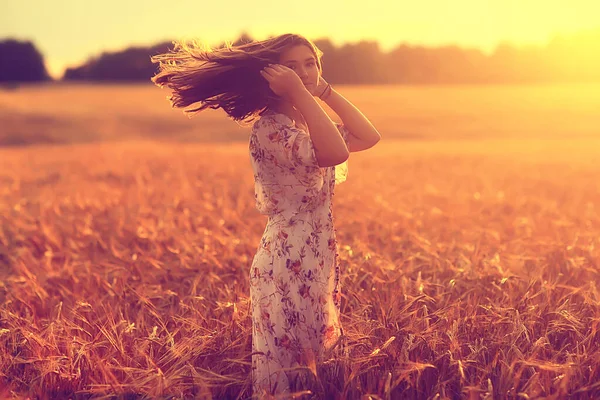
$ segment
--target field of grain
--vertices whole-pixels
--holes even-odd
[[[335,86],[338,90],[359,107],[382,132],[386,139],[417,140],[543,139],[600,138],[600,83],[594,84],[561,84],[541,86],[468,86]],[[15,90],[0,90],[0,146],[14,146],[40,143],[51,144],[85,143],[91,141],[148,139],[181,143],[247,142],[248,124],[232,122],[221,111],[207,110],[191,119],[184,117],[181,111],[170,108],[166,98],[169,92],[148,84],[122,85],[58,84],[38,86],[23,86]]]
[[[388,399],[594,398],[600,395],[600,169],[597,152],[600,147],[600,91],[598,86],[478,87],[339,88],[372,119],[384,137],[374,149],[350,155],[348,180],[336,188],[334,210],[342,273],[342,323],[350,345],[350,357],[314,366],[313,398]],[[244,129],[213,111],[189,120],[167,105],[164,92],[147,86],[30,87],[0,92],[0,120],[5,147],[0,148],[0,398],[250,398],[251,321],[249,313],[249,267],[267,220],[253,208],[253,183]]]

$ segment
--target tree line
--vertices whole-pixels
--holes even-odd
[[[345,84],[445,84],[576,82],[600,81],[600,30],[583,32],[574,35],[554,37],[545,47],[534,46],[520,47],[507,43],[499,44],[493,53],[488,55],[477,49],[467,49],[456,46],[426,47],[402,44],[387,52],[383,52],[376,41],[363,41],[336,46],[328,38],[316,40],[315,44],[323,51],[323,74],[325,79],[332,83]],[[165,42],[147,47],[132,47],[116,52],[104,52],[81,65],[67,68],[61,81],[128,82],[147,81],[157,72],[157,65],[150,62],[151,55],[167,52],[174,47],[172,42]],[[0,81],[42,81],[50,79],[44,65],[43,58],[32,43],[8,39],[0,43]],[[233,44],[238,44],[253,40],[248,34],[242,34]],[[216,47],[224,47],[223,43]]]

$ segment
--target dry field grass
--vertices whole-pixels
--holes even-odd
[[[336,87],[366,114],[388,139],[420,140],[457,139],[559,139],[600,137],[600,83],[594,84],[563,84],[540,86],[344,86]],[[49,84],[42,86],[24,86],[16,90],[0,90],[0,146],[42,143],[59,144],[82,143],[93,141],[146,139],[181,142],[216,142],[247,141],[247,128],[225,118],[221,111],[207,110],[192,119],[183,118],[181,111],[170,108],[165,98],[169,92],[147,84],[129,85]]]
[[[311,389],[317,398],[388,399],[594,398],[600,396],[600,175],[597,99],[584,89],[549,99],[551,89],[495,88],[481,102],[476,88],[429,88],[409,88],[375,92],[374,88],[345,88],[377,125],[385,138],[372,151],[351,154],[348,180],[336,188],[334,208],[342,271],[342,322],[349,341],[351,357],[316,366],[318,374]],[[248,398],[251,394],[250,375],[251,337],[248,274],[266,219],[254,210],[252,178],[246,143],[188,143],[215,140],[209,129],[228,129],[232,137],[245,131],[214,113],[189,120],[165,106],[164,93],[141,88],[76,87],[67,91],[29,88],[0,94],[1,118],[14,132],[29,132],[32,143],[42,130],[57,143],[72,142],[82,127],[118,141],[0,148],[0,398]],[[153,128],[149,122],[136,130],[134,121],[144,116],[164,123],[150,141],[139,139]],[[529,106],[512,104],[509,99],[538,97],[546,103]],[[87,95],[67,106],[63,101],[78,90]],[[182,128],[169,138],[164,131],[176,120]],[[442,107],[456,101],[456,113]],[[397,110],[388,105],[403,98]],[[470,99],[470,105],[457,102],[457,98]],[[370,93],[379,93],[380,107]],[[140,103],[136,115],[129,105]],[[51,131],[38,121],[50,121]]]

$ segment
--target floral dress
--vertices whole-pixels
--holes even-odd
[[[289,393],[297,372],[328,357],[344,354],[346,349],[340,337],[343,331],[340,322],[340,276],[337,245],[332,212],[332,199],[335,185],[347,179],[347,161],[334,167],[319,167],[309,134],[296,126],[288,116],[270,111],[254,123],[249,142],[249,152],[255,180],[255,204],[260,213],[269,217],[250,269],[250,290],[252,321],[252,381],[254,396],[260,397],[266,391],[272,394]],[[341,124],[335,124],[347,144],[349,131]]]

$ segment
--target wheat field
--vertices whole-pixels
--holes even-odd
[[[600,396],[600,142],[600,86],[559,85],[546,87],[339,87],[376,124],[384,139],[371,150],[350,154],[348,180],[336,188],[334,207],[342,276],[342,321],[351,356],[315,366],[311,390],[296,398],[353,399],[465,399],[592,398]],[[253,182],[246,139],[249,128],[228,121],[216,110],[189,119],[167,105],[164,91],[148,86],[54,86],[0,91],[0,120],[4,147],[0,148],[0,398],[200,398],[250,398],[251,321],[249,313],[249,268],[267,220],[254,209]]]

